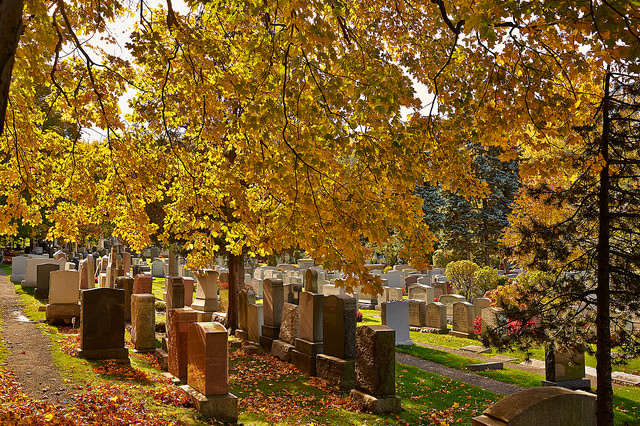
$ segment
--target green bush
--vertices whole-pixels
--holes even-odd
[[[487,291],[497,288],[500,282],[500,276],[497,270],[489,266],[486,266],[475,271],[474,275],[475,287],[478,291],[483,293],[483,294]]]
[[[459,261],[451,262],[447,265],[445,274],[451,282],[453,287],[457,292],[465,297],[468,301],[472,300],[475,295],[475,279],[474,274],[480,268],[477,264],[468,260],[463,260]]]

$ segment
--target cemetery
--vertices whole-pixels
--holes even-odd
[[[229,276],[225,266],[215,266],[191,277],[179,276],[175,258],[155,260],[166,265],[163,276],[153,277],[149,261],[130,257],[127,273],[120,263],[121,254],[114,250],[105,262],[96,262],[94,274],[50,267],[47,296],[42,294],[44,276],[38,277],[35,288],[16,279],[10,284],[11,268],[3,266],[2,287],[19,295],[24,311],[24,319],[50,338],[53,357],[48,368],[60,371],[60,384],[38,384],[40,395],[31,390],[17,398],[16,377],[4,370],[0,379],[0,394],[13,398],[8,411],[0,408],[0,420],[30,419],[37,424],[55,416],[61,424],[85,424],[85,420],[71,421],[71,413],[124,425],[135,420],[157,424],[258,423],[373,424],[389,422],[400,424],[490,424],[525,424],[532,419],[544,419],[561,406],[569,424],[596,424],[593,358],[584,354],[534,349],[528,364],[522,351],[498,352],[482,345],[482,335],[488,328],[497,327],[504,317],[491,295],[468,301],[455,293],[436,295],[426,278],[420,283],[407,272],[407,285],[398,293],[383,291],[380,298],[369,298],[361,302],[358,294],[335,291],[337,273],[325,271],[303,259],[296,265],[274,268],[259,266],[242,278],[246,286],[238,294],[238,325],[234,334],[228,333],[228,304],[221,303]],[[615,371],[616,424],[636,424],[640,406],[640,360],[631,360],[625,369],[639,375]],[[12,353],[14,341],[3,334],[4,353]],[[514,411],[509,399],[528,401]],[[431,372],[423,363],[432,363],[445,371]],[[114,277],[98,278],[112,267]],[[37,374],[37,366],[28,366],[29,374]],[[24,405],[28,402],[35,408],[26,412]]]

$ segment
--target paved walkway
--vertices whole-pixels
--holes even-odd
[[[458,380],[471,385],[480,387],[484,390],[498,394],[507,395],[511,395],[524,389],[523,387],[499,381],[476,374],[466,372],[448,367],[426,360],[415,357],[402,353],[396,352],[396,361],[402,364],[409,365],[419,368],[428,372]]]

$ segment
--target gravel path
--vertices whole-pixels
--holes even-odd
[[[428,372],[458,380],[471,385],[480,387],[484,390],[498,394],[506,395],[510,395],[525,389],[512,384],[502,382],[483,376],[458,370],[429,361],[418,358],[402,353],[396,352],[396,361],[402,364],[410,365],[424,370]]]
[[[14,373],[17,381],[21,384],[23,392],[35,399],[48,401],[52,403],[67,403],[71,402],[70,384],[64,382],[58,369],[54,364],[50,348],[51,344],[50,339],[31,321],[24,314],[20,299],[15,293],[15,289],[8,276],[0,269],[0,314],[2,318],[2,340],[8,351],[8,355],[1,366]]]

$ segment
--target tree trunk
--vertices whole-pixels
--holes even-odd
[[[24,4],[23,0],[0,0],[0,135],[3,134],[5,118],[12,72],[16,50],[18,45],[19,37],[23,30],[22,19],[22,13]]]
[[[603,106],[603,129],[600,144],[600,152],[605,163],[600,173],[599,214],[599,229],[597,253],[598,266],[597,277],[597,315],[596,319],[597,341],[596,345],[597,375],[597,425],[602,426],[613,425],[613,412],[611,372],[610,299],[609,274],[609,231],[609,143],[610,123],[609,112],[610,108],[609,91],[610,74],[607,73],[605,85],[605,96]]]
[[[234,333],[238,325],[238,293],[244,286],[244,268],[243,255],[237,255],[229,254],[229,305],[227,315],[227,319],[228,327],[232,334]]]

